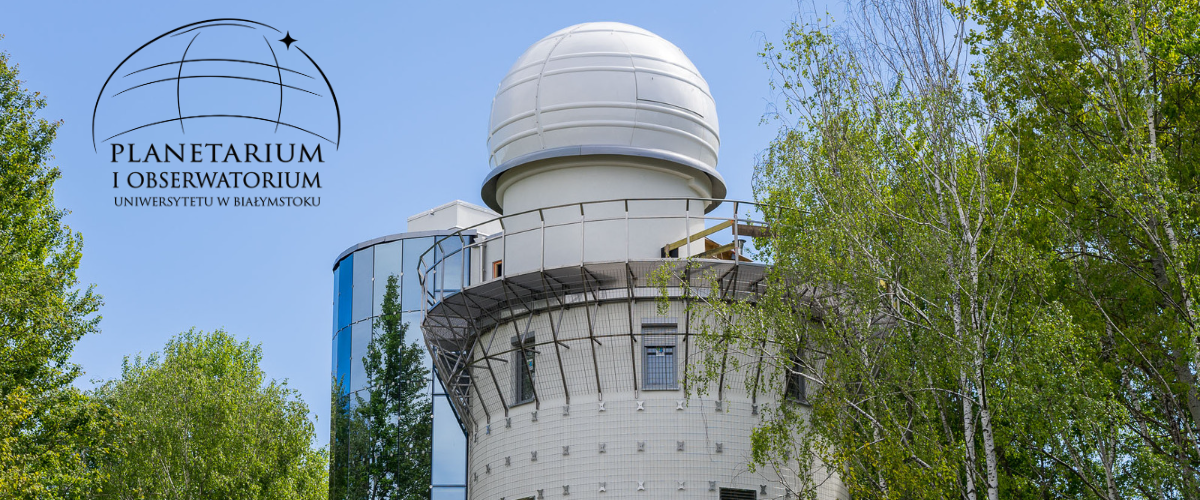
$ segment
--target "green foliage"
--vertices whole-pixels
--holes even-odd
[[[335,377],[331,382],[331,411],[329,481],[329,499],[340,500],[363,497],[362,493],[350,495],[350,462],[351,436],[361,436],[362,419],[357,418],[351,407],[351,396],[345,386],[345,381]],[[357,449],[359,439],[355,439]],[[357,480],[354,484],[362,484]]]
[[[211,333],[190,330],[169,340],[161,354],[125,359],[121,377],[102,386],[95,393],[124,417],[125,424],[109,441],[124,452],[123,458],[98,464],[106,476],[99,498],[228,499],[322,499],[327,497],[326,451],[311,449],[314,433],[307,407],[285,383],[266,381],[260,367],[261,347],[238,341],[221,329]]]
[[[1015,362],[1006,334],[1027,315],[1054,311],[1039,300],[1037,290],[1044,280],[1043,263],[1018,236],[1023,213],[1012,202],[1020,155],[1009,132],[968,84],[970,66],[954,56],[965,47],[966,31],[942,3],[915,0],[896,4],[863,2],[845,29],[810,17],[793,24],[780,52],[768,45],[765,56],[777,75],[775,84],[796,122],[786,123],[756,170],[756,196],[765,204],[795,208],[767,216],[777,237],[764,244],[765,258],[775,264],[773,289],[743,320],[767,325],[785,352],[806,351],[806,372],[820,389],[808,399],[812,409],[803,418],[784,407],[769,428],[779,436],[761,456],[777,456],[797,442],[816,452],[808,461],[837,465],[852,495],[862,497],[929,498],[999,496],[1005,449],[998,439],[1001,424],[1014,417],[996,396],[1008,382],[997,378],[996,368]],[[938,38],[924,36],[930,29],[942,33]]]
[[[1081,394],[1060,394],[1085,408],[1094,400],[1105,423],[1093,429],[1060,415],[1055,440],[1028,442],[1026,448],[1053,452],[1058,459],[1043,476],[1045,488],[1067,497],[1081,490],[1100,497],[1200,498],[1200,399],[1196,373],[1200,365],[1200,310],[1194,299],[1200,288],[1200,188],[1198,184],[1200,100],[1195,69],[1200,62],[1200,4],[1194,1],[1056,2],[974,2],[974,15],[979,24],[980,78],[998,108],[1010,115],[1024,156],[1022,164],[1023,203],[1030,208],[1028,240],[1051,258],[1054,281],[1047,297],[1062,303],[1079,325],[1080,334],[1091,343],[1081,364],[1106,383]]]
[[[0,498],[71,498],[85,496],[100,475],[93,465],[111,452],[102,442],[115,424],[110,412],[70,386],[81,371],[68,361],[75,344],[83,335],[96,332],[99,316],[94,315],[102,301],[89,287],[80,292],[76,275],[81,255],[82,237],[61,222],[67,212],[54,206],[53,184],[61,175],[57,168],[48,166],[50,148],[59,124],[35,116],[47,104],[40,95],[21,88],[16,66],[10,66],[8,55],[0,51]]]
[[[856,1],[845,24],[801,15],[778,48],[769,43],[763,53],[781,100],[781,132],[757,165],[755,191],[760,202],[788,209],[767,215],[774,235],[760,257],[774,264],[772,287],[756,304],[710,304],[725,323],[714,330],[713,342],[750,346],[767,342],[805,354],[803,371],[818,389],[808,398],[812,408],[785,404],[755,433],[755,464],[786,470],[787,457],[834,467],[855,497],[996,498],[1200,498],[1199,311],[1195,302],[1200,272],[1196,71],[1200,47],[1200,10],[1195,2],[978,1],[967,3],[908,0],[895,2]],[[968,32],[968,17],[980,30]]]
[[[345,457],[340,452],[331,463],[330,497],[341,499],[429,499],[431,474],[432,403],[427,395],[430,372],[422,363],[424,348],[416,342],[405,343],[409,325],[403,323],[396,275],[388,277],[381,305],[381,313],[374,323],[375,333],[363,361],[368,384],[365,397],[359,394],[349,395],[336,380],[332,396],[335,418],[333,429],[334,450],[345,451]]]

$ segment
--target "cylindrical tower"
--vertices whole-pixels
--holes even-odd
[[[648,31],[621,23],[587,23],[560,30],[529,47],[501,82],[493,104],[489,134],[492,168],[481,189],[484,202],[505,215],[494,222],[503,232],[472,243],[448,236],[446,248],[426,253],[419,270],[425,283],[459,284],[460,292],[427,296],[423,329],[438,373],[469,435],[468,494],[470,499],[580,498],[784,498],[795,485],[776,475],[749,472],[750,436],[767,405],[781,404],[786,390],[762,360],[779,356],[769,345],[750,353],[702,349],[696,338],[701,322],[688,309],[682,280],[709,299],[751,298],[762,291],[766,267],[742,256],[742,243],[769,232],[750,217],[754,205],[723,200],[726,186],[716,170],[719,141],[715,103],[699,71],[677,47]],[[719,377],[701,379],[705,367],[719,367]],[[841,494],[831,485],[825,497]]]

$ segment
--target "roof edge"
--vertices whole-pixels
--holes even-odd
[[[556,158],[607,155],[649,158],[667,161],[687,168],[705,175],[710,179],[713,189],[712,197],[719,200],[726,197],[727,189],[724,179],[715,168],[687,156],[666,150],[617,145],[583,145],[581,146],[568,146],[546,149],[526,154],[505,162],[489,172],[481,187],[481,198],[490,209],[502,214],[503,211],[496,198],[496,193],[500,176],[509,170],[533,162]],[[710,212],[720,205],[720,200],[706,207],[705,213]]]
[[[338,255],[333,264],[332,270],[336,270],[342,260],[354,252],[369,247],[380,244],[400,240],[432,236],[447,236],[461,233],[463,236],[473,236],[478,233],[474,230],[446,229],[448,230],[434,230],[397,233],[368,240],[352,245]]]

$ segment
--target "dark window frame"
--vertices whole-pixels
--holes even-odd
[[[644,319],[642,323],[642,391],[676,391],[681,389],[678,378],[679,363],[677,353],[678,322],[673,319]],[[652,362],[652,358],[666,357],[665,363]]]
[[[757,500],[758,491],[751,489],[721,488],[719,490],[719,500]]]
[[[512,357],[512,389],[513,401],[509,407],[514,407],[536,401],[536,390],[535,386],[536,374],[536,360],[537,352],[535,346],[535,336],[534,332],[528,332],[518,341],[518,337],[512,337],[510,341],[514,349]]]
[[[804,375],[805,371],[804,368],[805,364],[802,358],[802,351],[796,351],[789,357],[790,365],[785,374],[785,385],[784,396],[786,400],[790,400],[802,404],[808,404],[808,380]]]

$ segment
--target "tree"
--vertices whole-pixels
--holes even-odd
[[[119,412],[127,423],[111,437],[112,444],[125,452],[121,459],[99,464],[105,475],[101,498],[153,498],[176,499],[211,498],[238,499],[326,499],[328,459],[324,450],[313,450],[314,428],[308,417],[308,408],[285,383],[265,380],[260,366],[262,347],[240,342],[221,329],[208,334],[193,329],[171,338],[160,354],[125,359],[121,377],[103,384],[95,394]]]
[[[1038,303],[1023,301],[1021,288],[1037,281],[1037,270],[1026,262],[1029,253],[1015,236],[1019,214],[1013,204],[1016,154],[1006,130],[970,86],[967,32],[954,6],[935,1],[868,2],[854,4],[846,28],[799,22],[789,32],[785,51],[766,50],[786,106],[797,114],[798,124],[786,124],[757,169],[756,197],[769,204],[793,207],[770,222],[783,235],[766,246],[781,285],[761,312],[788,318],[785,344],[819,356],[826,370],[804,370],[821,389],[812,398],[811,426],[803,434],[821,442],[810,449],[832,451],[824,460],[842,465],[851,494],[869,496],[999,498],[1001,456],[996,442],[997,419],[1007,419],[994,395],[997,371],[1009,361],[1004,329],[1023,317],[1044,314]],[[813,286],[802,303],[789,284],[798,276]],[[784,424],[779,432],[802,431]]]
[[[768,215],[774,237],[764,245],[763,258],[774,264],[772,287],[754,304],[715,305],[725,324],[715,332],[745,345],[778,342],[782,353],[803,352],[799,369],[780,358],[776,370],[797,372],[814,383],[810,410],[786,404],[755,435],[755,463],[777,466],[789,455],[835,465],[858,496],[1090,498],[1200,498],[1200,333],[1196,326],[1200,263],[1195,73],[1200,21],[1194,2],[957,1],[854,2],[842,29],[811,15],[793,24],[784,45],[764,52],[783,101],[784,126],[756,169],[757,199],[787,209]],[[965,30],[968,19],[980,25],[977,34]]]
[[[60,122],[49,122],[35,114],[47,104],[40,95],[21,88],[16,66],[10,66],[8,55],[0,51],[0,498],[53,498],[85,496],[98,477],[93,464],[112,451],[99,444],[115,423],[111,413],[70,386],[81,370],[68,359],[81,336],[98,331],[100,298],[92,289],[78,290],[77,270],[81,255],[82,237],[62,222],[68,212],[54,206],[53,185],[61,175],[59,168],[47,166],[51,146]]]
[[[1092,362],[1105,377],[1115,417],[1098,434],[1081,440],[1075,428],[1065,427],[1058,440],[1030,445],[1061,454],[1052,473],[1073,478],[1096,496],[1111,499],[1129,497],[1200,498],[1200,324],[1200,308],[1195,301],[1200,289],[1200,129],[1200,107],[1196,68],[1200,60],[1200,6],[1194,1],[1084,1],[998,2],[981,0],[972,3],[980,30],[981,77],[989,81],[992,100],[1018,123],[1020,147],[1027,152],[1022,162],[1022,183],[1030,187],[1021,203],[1036,209],[1036,224],[1047,229],[1030,234],[1032,241],[1054,257],[1054,285],[1050,298],[1064,304],[1089,336],[1096,338],[1099,352]]]
[[[428,397],[429,371],[422,362],[424,348],[416,342],[406,343],[407,323],[402,323],[397,277],[391,274],[388,278],[379,316],[375,322],[376,334],[370,343],[363,363],[369,385],[367,398],[358,397],[355,411],[363,425],[350,429],[351,460],[359,460],[358,464],[350,463],[352,481],[349,487],[353,498],[386,499],[406,499],[429,498],[431,469],[432,407]]]
[[[342,380],[334,376],[331,381],[331,409],[329,481],[329,499],[344,500],[352,497],[349,491],[349,463],[350,437],[352,433],[357,435],[357,429],[353,433],[351,428],[361,424],[351,405],[351,397]]]
[[[1002,496],[1040,496],[1055,492],[1039,462],[1057,459],[1011,448],[1055,441],[1059,429],[1044,423],[1052,416],[1090,441],[1112,425],[1108,384],[1090,360],[1099,355],[1096,332],[1077,327],[1070,311],[1046,295],[1052,280],[1052,259],[1025,235],[1031,231],[1051,238],[1036,225],[1037,207],[1023,204],[1022,166],[1028,163],[1012,121],[991,101],[990,82],[975,72],[966,2],[864,0],[852,4],[843,23],[805,15],[792,24],[780,49],[768,44],[764,54],[781,101],[781,131],[756,168],[755,196],[764,205],[783,209],[766,213],[774,237],[763,242],[761,258],[773,265],[768,293],[753,304],[715,304],[716,341],[738,343],[748,350],[768,342],[779,347],[775,373],[804,377],[812,384],[806,405],[782,404],[755,435],[755,464],[802,475],[819,465],[834,467],[855,497],[996,499]],[[1074,477],[1057,479],[1070,491]]]

